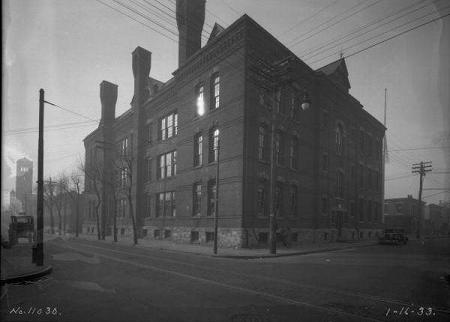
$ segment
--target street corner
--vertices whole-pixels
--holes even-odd
[[[97,264],[101,263],[99,257],[95,256],[88,256],[77,252],[71,251],[66,251],[68,252],[63,252],[57,253],[52,255],[52,259],[56,261],[78,261],[89,264]]]

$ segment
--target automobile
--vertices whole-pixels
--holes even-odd
[[[386,229],[383,234],[379,239],[379,243],[382,244],[395,244],[393,245],[404,244],[404,245],[408,242],[408,238],[406,233],[404,229]]]
[[[24,214],[20,214],[19,216],[11,216],[11,222],[9,226],[9,243],[11,246],[18,243],[18,238],[27,238],[30,243],[32,242],[35,235],[34,220],[32,216],[28,216]]]

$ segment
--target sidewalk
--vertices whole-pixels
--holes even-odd
[[[9,248],[2,248],[1,259],[1,285],[11,283],[23,282],[33,280],[48,274],[52,271],[52,267],[48,265],[36,266],[32,261],[32,244],[26,243],[20,243]]]
[[[217,256],[213,254],[213,245],[186,244],[176,243],[165,240],[156,240],[138,239],[138,245],[133,247],[144,248],[151,248],[166,251],[188,253],[222,258],[249,259],[268,258],[290,256],[333,251],[359,247],[373,246],[379,243],[375,240],[366,241],[344,242],[312,243],[306,243],[302,245],[297,245],[290,248],[282,247],[278,246],[276,254],[270,254],[267,248],[219,248]],[[96,235],[90,235],[80,234],[78,239],[94,241],[101,243],[110,244],[114,243],[111,236],[106,237],[106,240],[98,240]],[[126,246],[133,246],[132,238],[119,238],[117,245]],[[67,237],[66,235],[65,239],[77,239],[74,237]]]

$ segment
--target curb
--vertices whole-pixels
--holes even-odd
[[[149,248],[162,251],[169,252],[189,254],[216,258],[239,259],[247,260],[250,259],[262,259],[269,258],[284,257],[317,253],[329,252],[352,248],[357,248],[373,246],[378,245],[378,242],[374,242],[369,244],[350,244],[340,247],[324,248],[312,250],[303,250],[295,251],[284,253],[271,254],[249,255],[222,255],[218,254],[218,255],[204,253],[187,250],[159,247],[161,246],[146,246],[139,244],[134,246],[142,249]],[[87,241],[93,241],[91,240],[81,236],[73,239],[79,239]]]
[[[34,271],[30,273],[15,276],[4,278],[6,279],[1,279],[1,285],[7,284],[14,283],[29,281],[34,280],[49,274],[51,273],[53,268],[50,265],[40,270]]]
[[[375,242],[374,244],[354,245],[342,247],[338,247],[321,249],[306,251],[291,252],[287,253],[276,254],[254,255],[211,255],[213,257],[223,258],[238,259],[264,259],[269,258],[286,257],[300,255],[304,255],[318,253],[338,251],[343,249],[356,248],[367,247],[377,245]]]

